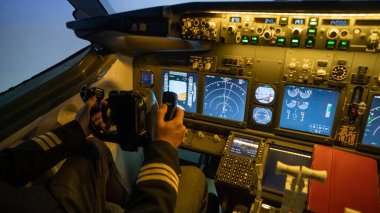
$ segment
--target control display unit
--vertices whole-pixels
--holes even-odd
[[[239,137],[235,137],[232,142],[232,145],[229,152],[243,156],[250,157],[255,157],[256,155],[259,144],[259,142],[244,138]]]
[[[215,180],[218,182],[222,182],[231,185],[246,189],[251,190],[254,184],[255,170],[255,159],[262,159],[263,147],[263,143],[261,138],[255,137],[250,136],[237,133],[232,133],[228,138],[226,145],[226,153],[223,155],[218,168]]]
[[[372,99],[372,102],[370,107],[368,116],[367,118],[365,127],[362,141],[362,145],[366,145],[373,146],[379,148],[380,148],[380,95],[374,95]]]
[[[305,166],[309,168],[311,167],[312,153],[300,150],[282,146],[275,145],[271,145],[268,150],[267,157],[265,164],[263,180],[262,181],[264,189],[270,190],[279,193],[283,193],[286,179],[286,174],[277,174],[276,169],[277,161],[281,161],[283,163],[294,166]]]
[[[247,96],[248,83],[247,79],[228,77],[210,75],[206,75],[205,78],[204,99],[203,112],[204,115],[230,120],[241,122],[244,121]]]
[[[195,113],[197,108],[197,102],[198,80],[198,75],[194,73],[187,72],[183,72],[164,70],[162,73],[162,80],[163,92],[169,91],[177,94],[178,98],[177,102],[177,106],[181,107],[185,112]]]
[[[291,85],[286,85],[284,91],[279,126],[280,128],[292,130],[324,136],[331,136],[334,119],[340,94],[339,91],[326,89],[308,87]]]

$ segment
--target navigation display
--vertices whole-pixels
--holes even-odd
[[[294,166],[305,166],[310,168],[311,164],[311,157],[312,153],[304,151],[281,146],[271,145],[268,152],[267,159],[265,165],[263,180],[263,186],[283,193],[286,179],[286,174],[277,174],[276,169],[277,161],[281,161],[283,163]]]
[[[255,91],[255,97],[256,101],[262,104],[268,104],[272,103],[275,97],[275,93],[274,88],[268,85],[261,85],[257,87]]]
[[[196,113],[197,103],[198,78],[196,73],[191,73],[172,71],[168,71],[166,69],[163,73],[163,92],[170,91],[176,93],[178,97],[177,105],[185,111],[187,112]]]
[[[244,79],[236,78],[224,77],[220,76],[206,75],[205,79],[204,98],[203,114],[215,117],[236,121],[243,121],[245,112],[247,93],[248,84],[248,80]]]
[[[232,145],[230,149],[231,152],[242,156],[251,157],[255,157],[258,149],[259,143],[258,141],[254,141],[249,139],[237,137],[235,137],[233,141]]]
[[[362,142],[363,145],[368,145],[378,147],[380,147],[380,95],[375,95],[372,100],[371,107],[368,115],[367,122],[365,128],[363,137]]]
[[[339,97],[339,92],[334,90],[307,87],[290,85],[286,85],[284,92],[284,96],[282,104],[279,128],[282,128],[320,135],[331,136],[332,128],[334,119]]]

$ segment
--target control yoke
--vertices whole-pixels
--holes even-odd
[[[139,146],[144,148],[152,139],[152,132],[154,121],[158,107],[158,103],[154,94],[151,90],[145,88],[139,91],[135,90],[127,91],[110,91],[107,99],[102,102],[104,95],[104,90],[99,88],[83,86],[81,90],[80,94],[83,101],[85,102],[94,95],[97,99],[97,103],[91,110],[92,115],[100,111],[102,112],[103,121],[107,124],[104,129],[97,127],[90,121],[90,127],[94,135],[100,139],[105,141],[118,143],[123,150],[128,151],[137,151]]]

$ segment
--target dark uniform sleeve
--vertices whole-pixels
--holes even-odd
[[[56,129],[31,139],[26,140],[15,148],[7,149],[0,152],[0,181],[7,183],[14,186],[21,186],[41,175],[62,160],[70,155],[81,146],[85,140],[85,135],[78,122],[77,121],[73,121],[65,125]]]
[[[130,203],[125,212],[174,212],[177,198],[180,170],[179,161],[177,151],[168,143],[164,141],[153,141],[146,151],[144,162],[140,170],[136,184],[132,190]]]

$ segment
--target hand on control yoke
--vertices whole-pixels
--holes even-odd
[[[178,107],[176,107],[176,111],[175,116],[172,120],[166,121],[164,120],[166,112],[167,112],[168,108],[166,104],[164,104],[158,109],[154,133],[154,140],[160,140],[165,141],[172,145],[174,148],[178,148],[181,144],[183,141],[184,135],[185,137],[186,128],[183,124],[184,115],[184,111]]]
[[[97,104],[97,100],[95,96],[92,96],[86,103],[78,112],[76,116],[75,120],[78,121],[82,129],[86,136],[90,135],[92,133],[89,125],[91,121],[95,126],[101,127],[99,128],[104,129],[106,125],[103,120],[101,109],[97,112],[93,112],[92,110],[95,106]]]

